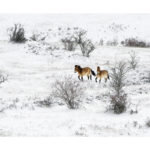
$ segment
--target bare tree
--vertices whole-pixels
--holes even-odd
[[[77,42],[81,49],[81,51],[83,55],[84,56],[89,57],[89,55],[95,48],[95,47],[91,40],[89,39],[87,39],[86,35],[87,31],[86,31],[82,29],[83,30],[81,30],[77,32],[76,31],[76,36],[75,37]]]
[[[110,95],[111,101],[109,108],[110,109],[114,111],[114,113],[118,113],[117,114],[124,112],[126,110],[127,102],[127,95],[124,91],[123,88],[125,85],[126,73],[127,73],[129,69],[127,67],[126,63],[121,61],[117,63],[116,64],[114,67],[112,67],[110,75],[111,79],[110,85],[111,87],[111,92],[114,94]]]
[[[68,108],[73,109],[74,109],[78,108],[81,96],[82,96],[83,92],[83,86],[82,88],[81,83],[73,79],[72,76],[66,76],[68,77],[64,77],[64,79],[60,81],[61,80],[56,80],[53,86],[53,89],[51,95],[56,98],[60,98],[61,99],[67,104]]]

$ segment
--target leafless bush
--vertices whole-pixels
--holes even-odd
[[[140,101],[136,104],[134,104],[130,103],[130,107],[132,104],[132,107],[130,111],[131,116],[133,114],[137,114],[139,111],[139,109],[141,101]]]
[[[150,71],[148,74],[148,81],[150,84]]]
[[[32,41],[44,41],[46,38],[47,36],[48,35],[42,32],[38,33],[34,32],[30,38]]]
[[[66,36],[61,39],[61,41],[63,44],[65,49],[70,51],[74,51],[75,50],[77,46],[79,46],[83,55],[84,56],[89,57],[89,55],[95,48],[95,47],[91,40],[87,38],[87,31],[83,29],[76,27],[74,29],[73,27],[73,31],[71,28],[67,28],[66,35]]]
[[[6,81],[7,81],[7,76],[4,76],[4,75],[0,73],[0,84]]]
[[[135,69],[137,67],[138,63],[138,59],[136,54],[135,51],[131,51],[130,53],[130,57],[129,64],[131,69]]]
[[[79,45],[83,42],[84,38],[86,37],[87,31],[83,29],[79,29],[79,30],[75,32],[75,36],[76,40]]]
[[[38,41],[39,37],[39,34],[35,33],[34,32],[30,38],[32,41]]]
[[[74,36],[70,36],[68,37],[62,38],[61,41],[63,43],[65,50],[72,51],[74,51],[77,45],[76,38],[75,40]]]
[[[8,28],[10,40],[12,42],[21,43],[26,41],[25,35],[25,31],[22,25],[20,24],[14,24],[14,27],[11,27],[9,30]]]
[[[91,40],[87,39],[88,40],[82,41],[82,43],[80,45],[81,51],[83,55],[84,56],[89,57],[89,55],[95,48],[95,47]]]
[[[145,41],[140,40],[136,38],[130,38],[126,39],[120,43],[124,46],[133,47],[150,47],[150,43],[146,43]]]
[[[4,83],[7,79],[7,76],[4,76],[1,72],[0,75],[0,84]],[[5,109],[5,105],[3,108],[3,105],[2,107],[3,103],[2,99],[0,99],[0,112],[3,112]]]
[[[47,98],[43,100],[37,101],[34,103],[36,104],[40,107],[51,107],[52,103],[53,105],[53,100],[50,96],[48,97]]]
[[[125,111],[126,111],[127,101],[127,94],[123,94],[118,97],[117,95],[111,96],[111,104],[109,108],[111,111],[112,109],[114,113],[119,114]]]
[[[58,98],[62,100],[67,104],[68,108],[73,109],[77,109],[79,107],[80,99],[83,93],[83,89],[80,83],[80,82],[77,81],[72,78],[72,76],[66,76],[68,77],[64,77],[64,79],[60,81],[61,80],[56,80],[53,86],[53,89],[51,94],[54,98]]]
[[[143,80],[144,78],[146,83],[150,83],[150,72],[148,71],[146,76],[143,77]]]
[[[109,109],[112,110],[114,111],[112,112],[119,114],[125,111],[127,106],[127,94],[124,92],[123,87],[125,86],[125,82],[126,74],[128,71],[128,70],[127,66],[125,62],[119,61],[121,62],[115,63],[117,64],[113,67],[112,67],[110,75],[111,79],[110,85],[111,87],[111,92],[114,93],[110,95],[110,100],[111,98]]]
[[[83,56],[89,57],[89,55],[95,48],[95,47],[91,40],[86,37],[86,34],[88,32],[82,29],[78,31],[75,33],[75,35],[76,41],[80,47],[81,49],[81,53],[82,51]]]
[[[149,118],[146,122],[146,126],[149,127],[150,127],[150,120]]]
[[[118,43],[117,39],[113,39],[112,41],[107,41],[106,45],[109,46],[117,46],[118,44]]]

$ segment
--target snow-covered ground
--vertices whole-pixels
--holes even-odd
[[[120,45],[116,46],[101,46],[97,44],[102,39],[105,41],[114,39],[114,38],[120,41],[128,37],[137,37],[146,41],[150,41],[150,32],[149,28],[150,24],[150,15],[146,14],[124,15],[113,14],[109,15],[103,14],[88,15],[76,14],[65,14],[61,15],[57,14],[52,15],[48,14],[27,15],[23,14],[0,14],[0,71],[4,76],[8,76],[8,80],[1,84],[0,85],[0,136],[150,136],[150,129],[145,125],[150,116],[150,83],[148,83],[146,79],[150,70],[150,48],[138,48],[124,47]],[[131,50],[135,51],[138,57],[139,62],[138,67],[127,74],[126,85],[125,90],[128,95],[128,101],[132,104],[125,113],[118,115],[106,111],[106,107],[109,100],[108,94],[110,91],[109,81],[105,84],[103,80],[101,84],[96,83],[95,80],[88,81],[85,76],[83,84],[86,89],[84,97],[80,108],[76,110],[69,110],[66,105],[60,105],[56,103],[49,107],[39,107],[36,102],[46,99],[50,94],[52,88],[51,86],[54,81],[66,75],[72,75],[74,79],[78,80],[77,76],[74,72],[74,65],[78,64],[84,67],[87,66],[92,68],[96,73],[96,67],[98,66],[109,71],[110,66],[114,64],[116,60],[128,60]],[[96,48],[90,55],[90,57],[83,57],[79,48],[75,51],[71,52],[62,49],[60,38],[62,34],[57,28],[82,27],[88,31],[88,37],[92,39],[96,44]],[[27,38],[31,36],[33,32],[40,32],[47,35],[45,42],[38,41],[40,42],[28,41],[23,44],[14,44],[9,42],[7,31],[14,23],[19,23],[23,24],[25,29]],[[51,45],[54,45],[60,48],[46,51],[46,48]],[[138,113],[130,115],[131,109],[135,109],[138,104]]]

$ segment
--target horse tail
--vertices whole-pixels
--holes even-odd
[[[95,72],[91,69],[91,72],[93,76],[96,76]]]

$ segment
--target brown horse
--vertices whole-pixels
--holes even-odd
[[[100,67],[98,65],[97,70],[97,74],[95,79],[96,83],[98,78],[99,78],[99,83],[100,83],[102,78],[104,78],[106,83],[108,78],[109,80],[109,75],[107,70],[100,70]]]
[[[75,71],[74,69],[75,73],[78,72],[78,79],[83,81],[83,76],[85,76],[86,75],[89,81],[90,78],[92,81],[92,75],[95,76],[96,75],[94,71],[90,68],[88,67],[82,68],[78,65],[75,65]],[[81,76],[81,80],[80,78]]]

